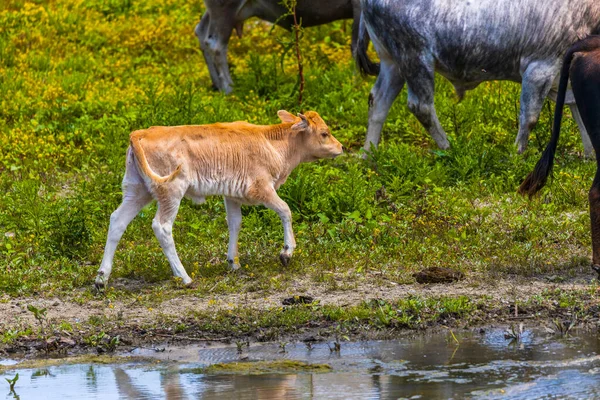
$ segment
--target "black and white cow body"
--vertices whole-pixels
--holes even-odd
[[[520,153],[525,150],[530,132],[537,122],[544,100],[549,95],[555,98],[555,92],[550,92],[560,70],[562,57],[569,46],[581,38],[600,30],[600,0],[361,0],[362,16],[357,49],[365,48],[360,43],[370,37],[381,60],[381,72],[371,92],[368,129],[365,148],[378,144],[382,127],[393,101],[406,83],[408,87],[408,107],[443,150],[449,147],[446,135],[438,120],[434,107],[434,72],[438,72],[454,84],[459,97],[482,82],[494,80],[508,80],[522,83],[519,133],[516,142]],[[365,72],[369,71],[368,58],[364,52],[356,56],[359,67]],[[567,99],[581,130],[583,126],[571,95]],[[587,152],[591,152],[591,145],[583,128],[582,135]]]
[[[210,73],[214,87],[228,94],[233,90],[233,82],[230,75],[227,59],[227,48],[230,37],[234,29],[241,38],[244,21],[252,17],[256,17],[279,25],[289,30],[293,25],[293,16],[284,17],[288,12],[280,0],[205,0],[206,11],[194,30],[197,37]],[[297,0],[296,13],[298,22],[304,27],[309,27],[328,23],[336,20],[353,18],[352,35],[352,47],[354,51],[358,35],[358,28],[360,17],[360,0]]]

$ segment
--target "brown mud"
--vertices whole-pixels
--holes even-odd
[[[332,291],[328,288],[314,285],[296,294],[292,289],[276,293],[255,292],[242,294],[200,296],[181,290],[179,295],[145,304],[129,299],[109,299],[101,294],[90,300],[73,301],[68,298],[0,298],[0,357],[29,358],[57,354],[68,355],[104,353],[141,347],[159,349],[166,344],[231,343],[242,341],[284,340],[288,342],[302,340],[328,340],[339,332],[334,331],[339,323],[321,317],[300,326],[279,327],[265,336],[268,326],[257,326],[241,335],[223,328],[207,329],[207,324],[198,323],[198,316],[225,313],[232,310],[234,315],[241,309],[267,313],[271,310],[281,310],[283,300],[292,296],[311,296],[319,306],[352,307],[373,299],[392,302],[412,296],[427,298],[467,296],[478,307],[466,316],[446,318],[418,329],[424,331],[447,327],[455,329],[524,322],[535,326],[550,325],[556,320],[577,320],[577,324],[597,328],[599,323],[600,289],[596,282],[588,276],[581,276],[565,282],[551,282],[555,277],[537,278],[509,278],[485,281],[468,279],[450,284],[411,284],[403,285],[392,282],[382,285],[359,284],[351,290]],[[397,337],[412,329],[380,327],[358,324],[344,332],[344,336],[353,339],[369,339]],[[39,323],[28,309],[29,305],[47,309],[42,331]],[[577,299],[577,305],[560,304],[559,298],[564,295]]]

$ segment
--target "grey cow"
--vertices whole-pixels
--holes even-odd
[[[408,107],[443,150],[449,148],[447,137],[436,115],[434,104],[434,70],[444,76],[454,85],[459,97],[482,82],[493,80],[508,80],[522,83],[519,129],[516,141],[519,153],[525,150],[530,132],[537,122],[545,98],[549,95],[554,99],[556,91],[551,89],[559,73],[563,54],[577,40],[600,30],[600,0],[361,0],[362,13],[358,45],[357,63],[363,72],[369,72],[370,64],[362,42],[370,38],[380,58],[381,71],[369,96],[369,119],[365,150],[379,143],[382,127],[392,104],[406,82],[408,89]],[[567,99],[579,127],[587,154],[592,155],[592,147],[571,94]]]
[[[230,93],[234,87],[229,71],[227,59],[227,47],[233,29],[241,38],[244,20],[255,16],[277,24],[287,29],[291,29],[293,22],[293,17],[280,18],[288,12],[279,0],[205,0],[206,12],[196,26],[195,32],[206,61],[214,87],[226,93]],[[302,27],[308,27],[328,23],[336,20],[354,18],[352,29],[352,47],[354,51],[357,40],[360,14],[360,0],[297,0],[296,15],[301,21]],[[369,71],[377,71],[377,65],[369,64]]]

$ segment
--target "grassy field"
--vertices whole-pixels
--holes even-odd
[[[552,183],[532,202],[515,194],[517,187],[536,162],[549,137],[553,103],[546,104],[525,155],[517,155],[513,143],[518,129],[519,85],[505,82],[484,83],[459,103],[449,82],[437,77],[436,105],[441,122],[451,138],[452,150],[440,151],[406,107],[406,90],[398,97],[385,126],[383,144],[368,162],[357,157],[366,132],[367,97],[374,79],[358,76],[350,55],[350,20],[305,30],[301,45],[305,60],[306,88],[303,105],[297,105],[297,78],[293,56],[282,52],[290,33],[255,20],[246,24],[244,38],[231,37],[229,58],[236,87],[234,95],[226,96],[210,90],[210,78],[192,30],[203,12],[202,1],[162,0],[4,0],[0,6],[0,289],[6,298],[24,296],[88,295],[102,255],[110,214],[121,201],[120,187],[129,132],[154,125],[196,124],[240,120],[263,124],[276,123],[278,109],[319,111],[335,135],[350,151],[342,158],[299,166],[279,192],[292,208],[298,249],[290,267],[282,268],[277,259],[284,235],[277,214],[260,207],[245,207],[240,246],[242,273],[229,274],[226,260],[227,230],[223,201],[217,197],[198,207],[184,200],[174,228],[175,243],[185,268],[198,283],[194,295],[286,291],[293,282],[324,285],[331,289],[351,289],[360,282],[391,281],[401,285],[415,282],[411,275],[423,267],[442,266],[460,269],[471,279],[485,281],[511,276],[559,275],[567,279],[588,269],[591,254],[587,195],[596,165],[582,158],[582,147],[574,120],[566,117]],[[115,288],[111,294],[145,293],[152,296],[178,287],[150,227],[156,206],[148,206],[131,224],[118,247],[112,279],[125,278],[146,283],[141,289]]]

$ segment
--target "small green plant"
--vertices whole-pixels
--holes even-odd
[[[333,346],[330,346],[328,342],[328,348],[329,346],[330,353],[340,353],[341,348],[341,344],[337,339],[333,342]]]
[[[504,335],[505,339],[510,340],[513,342],[520,343],[524,332],[524,327],[523,323],[520,323],[518,327],[518,328],[513,325],[515,324],[511,324],[509,328],[506,329]]]
[[[34,316],[39,325],[40,333],[39,335],[43,342],[46,353],[50,352],[49,351],[48,342],[47,324],[47,315],[46,317],[47,309],[45,308],[38,308],[32,305],[28,305],[27,308]]]
[[[577,318],[576,316],[570,321],[565,322],[559,319],[552,319],[552,327],[545,327],[546,332],[553,334],[558,334],[556,335],[564,336],[568,335],[571,330],[577,325]]]
[[[91,347],[95,347],[98,353],[111,353],[115,351],[120,342],[120,336],[118,335],[112,337],[104,332],[100,332],[100,333],[89,336],[83,340],[87,345]]]
[[[280,350],[278,351],[281,353],[287,353],[286,346],[290,343],[284,342],[280,342],[279,345]]]
[[[398,314],[397,313],[390,304],[384,302],[380,302],[376,315],[379,322],[382,326],[387,326],[391,325],[396,318]]]
[[[18,373],[11,379],[5,378],[9,385],[11,394],[12,393],[14,393],[14,389],[17,382],[19,378],[19,374]]]
[[[188,328],[187,324],[183,323],[178,323],[175,327],[174,332],[176,333],[180,333],[185,332]]]
[[[347,341],[350,340],[348,336],[343,334],[343,328],[342,323],[335,325],[334,332],[334,339],[333,346],[329,346],[329,343],[328,345],[330,352],[334,353],[339,353],[341,349],[341,339],[343,339]]]
[[[243,352],[243,348],[246,344],[245,342],[241,341],[237,341],[235,342],[236,346],[238,355],[241,355]]]

